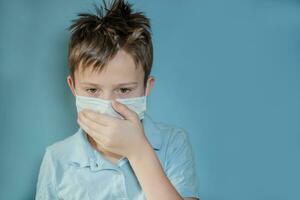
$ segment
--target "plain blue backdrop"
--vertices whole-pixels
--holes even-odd
[[[157,78],[149,102],[149,112],[155,120],[177,125],[187,131],[195,152],[197,171],[199,176],[201,200],[300,200],[300,92],[300,0],[294,0],[163,0],[136,0],[131,2],[136,3],[134,8],[144,11],[151,19],[153,31],[154,56],[153,75]],[[28,200],[34,197],[38,171],[45,147],[74,133],[77,129],[74,99],[67,86],[66,78],[68,74],[67,61],[67,47],[69,34],[66,29],[78,12],[92,11],[92,1],[82,0],[25,0],[0,0],[0,121],[1,125],[0,162],[0,199],[15,200]]]

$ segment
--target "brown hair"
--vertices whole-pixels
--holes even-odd
[[[145,88],[147,79],[151,71],[153,59],[153,49],[151,35],[150,19],[145,16],[143,12],[132,12],[132,5],[122,0],[113,0],[108,8],[105,0],[102,1],[104,6],[97,7],[96,3],[94,5],[96,12],[95,14],[89,13],[79,13],[77,19],[72,20],[72,25],[67,29],[71,31],[71,36],[69,44],[68,59],[68,65],[72,79],[74,80],[74,73],[81,65],[83,70],[91,65],[94,69],[101,70],[105,64],[113,58],[120,49],[124,50],[132,56],[136,65],[137,66],[142,66],[145,73],[144,82]]]

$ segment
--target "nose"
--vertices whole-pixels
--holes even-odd
[[[115,98],[112,92],[108,91],[104,91],[103,94],[102,96],[101,94],[101,98],[105,100],[113,100]]]

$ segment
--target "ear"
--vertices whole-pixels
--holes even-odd
[[[75,93],[74,82],[70,75],[68,75],[67,78],[67,82],[70,89],[73,95],[75,96]]]
[[[155,79],[155,77],[153,76],[149,76],[146,83],[147,84],[146,87],[145,96],[149,96],[152,89],[154,85]]]

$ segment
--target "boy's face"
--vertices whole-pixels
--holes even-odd
[[[136,68],[134,61],[131,55],[127,53],[123,50],[119,50],[115,57],[107,63],[107,65],[100,71],[92,71],[92,67],[88,67],[83,72],[81,67],[74,72],[75,85],[70,75],[67,77],[67,81],[70,88],[74,96],[75,94],[75,89],[77,95],[81,96],[85,96],[99,98],[107,100],[110,100],[118,98],[127,98],[143,96],[148,96],[149,95],[154,83],[154,76],[149,76],[148,80],[147,78],[146,89],[144,86],[144,72],[141,66]]]

